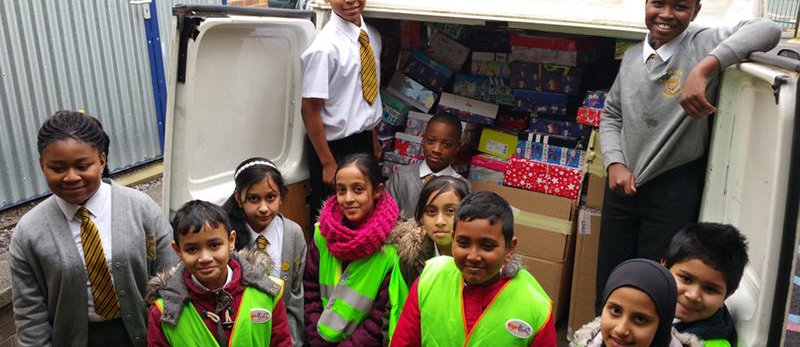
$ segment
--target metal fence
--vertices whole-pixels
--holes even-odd
[[[795,30],[798,16],[798,9],[800,6],[800,0],[768,0],[766,4],[766,13],[768,18],[770,18],[786,30]]]

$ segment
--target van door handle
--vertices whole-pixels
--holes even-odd
[[[153,1],[151,0],[132,0],[128,2],[131,5],[148,5]]]

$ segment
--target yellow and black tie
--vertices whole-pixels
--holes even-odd
[[[90,217],[89,211],[85,208],[81,207],[78,212],[82,220],[81,225],[80,233],[83,250],[94,303],[94,309],[97,314],[107,320],[113,319],[116,315],[120,308],[120,304],[111,277],[110,271],[108,267],[97,227]]]
[[[267,253],[267,246],[270,244],[266,237],[262,235],[259,235],[256,240],[256,246],[258,250],[264,253]]]
[[[361,30],[359,37],[361,64],[361,71],[362,93],[365,100],[371,105],[372,105],[376,98],[378,91],[378,86],[375,60],[373,51],[370,44],[368,35],[365,30]]]
[[[431,173],[423,177],[423,186],[427,185],[430,181],[431,180],[435,177],[435,175]]]

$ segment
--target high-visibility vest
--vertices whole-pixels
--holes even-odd
[[[251,346],[266,347],[270,346],[272,327],[272,315],[275,305],[282,299],[283,291],[283,281],[279,279],[270,277],[274,281],[281,285],[280,293],[275,297],[250,286],[245,287],[231,333],[229,346]],[[176,325],[172,325],[162,322],[161,326],[165,336],[171,346],[219,346],[215,337],[209,330],[207,326],[191,302],[186,301]],[[163,298],[157,298],[155,303],[159,311],[163,312]]]
[[[315,226],[314,241],[319,251],[319,280],[321,300],[324,308],[317,325],[317,329],[321,337],[328,341],[339,342],[348,338],[368,315],[387,273],[391,270],[389,289],[390,311],[389,338],[392,336],[408,292],[408,288],[399,269],[399,259],[396,248],[390,244],[383,245],[381,249],[367,257],[350,262],[343,272],[341,263],[328,249],[326,239],[321,235],[318,222]]]
[[[463,310],[463,296],[464,280],[452,257],[440,256],[429,260],[419,278],[418,285],[418,295],[422,346],[528,346],[550,318],[552,305],[551,301],[534,277],[523,268],[500,289],[469,332],[466,331],[466,321]]]
[[[731,345],[729,341],[725,339],[713,339],[709,340],[704,340],[703,342],[705,347],[731,347]]]

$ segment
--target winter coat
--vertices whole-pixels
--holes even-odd
[[[593,321],[586,324],[574,333],[570,342],[570,347],[598,347],[602,346],[602,336],[600,332],[600,317],[596,317]],[[691,334],[681,333],[673,328],[672,331],[672,338],[669,347],[701,347],[705,345],[695,336]]]
[[[391,243],[396,246],[400,260],[400,269],[407,286],[410,288],[412,284],[420,275],[425,265],[426,261],[435,256],[435,244],[414,220],[406,220],[399,222],[387,238],[387,243]]]

